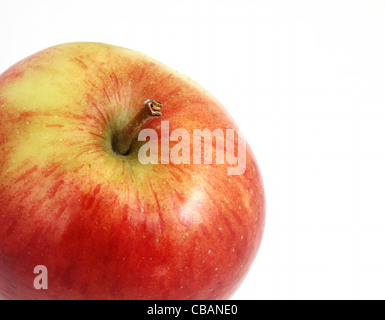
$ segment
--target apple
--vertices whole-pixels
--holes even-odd
[[[260,247],[265,221],[265,198],[261,174],[249,144],[245,150],[245,165],[241,174],[229,175],[230,163],[196,163],[163,161],[163,157],[178,143],[178,139],[170,139],[161,134],[181,128],[192,137],[195,129],[239,130],[224,108],[210,93],[193,81],[168,67],[138,52],[106,44],[85,42],[63,44],[40,51],[16,64],[0,75],[0,299],[229,299],[243,281]],[[158,153],[161,157],[143,164],[138,155],[149,139],[139,139],[141,131],[149,129],[160,137]],[[45,288],[37,288],[35,284],[37,266],[44,266],[46,271]],[[241,139],[239,134],[234,137],[235,152],[241,152],[235,143]],[[220,154],[217,145],[213,143],[213,150]],[[185,159],[199,151],[193,150]]]

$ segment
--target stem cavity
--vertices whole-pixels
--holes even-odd
[[[117,154],[124,155],[128,155],[130,147],[132,143],[137,137],[140,131],[148,120],[154,117],[159,117],[163,114],[161,114],[162,103],[152,99],[147,99],[144,103],[143,107],[139,111],[121,131],[117,133],[113,139],[112,144],[113,149]]]

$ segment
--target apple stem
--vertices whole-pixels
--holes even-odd
[[[144,124],[150,119],[154,117],[159,117],[163,114],[161,114],[162,103],[152,99],[147,99],[144,103],[143,107],[139,111],[122,130],[115,135],[112,145],[115,152],[121,155],[128,155],[131,144],[137,137]]]

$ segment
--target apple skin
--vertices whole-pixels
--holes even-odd
[[[243,175],[228,176],[225,164],[140,164],[137,154],[140,144],[137,140],[128,156],[117,155],[111,148],[111,136],[116,128],[122,128],[149,98],[163,102],[162,118],[150,120],[145,126],[160,132],[160,121],[169,121],[170,133],[174,128],[195,129],[237,129],[236,124],[218,101],[198,84],[168,67],[138,52],[106,44],[85,42],[63,44],[43,50],[15,64],[0,76],[0,263],[0,299],[229,299],[247,274],[260,246],[265,222],[265,199],[261,174],[251,150],[247,145],[246,169]],[[36,275],[33,271],[38,264],[48,268],[48,289],[35,290],[33,282]]]

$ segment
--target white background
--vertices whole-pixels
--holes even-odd
[[[267,200],[267,217],[265,233],[260,251],[251,270],[233,299],[385,299],[385,13],[385,1],[357,1],[240,1],[181,1],[15,1],[0,2],[0,72],[26,56],[52,45],[75,41],[94,41],[110,43],[140,51],[174,68],[200,83],[223,103],[238,123],[256,155],[264,178]]]

